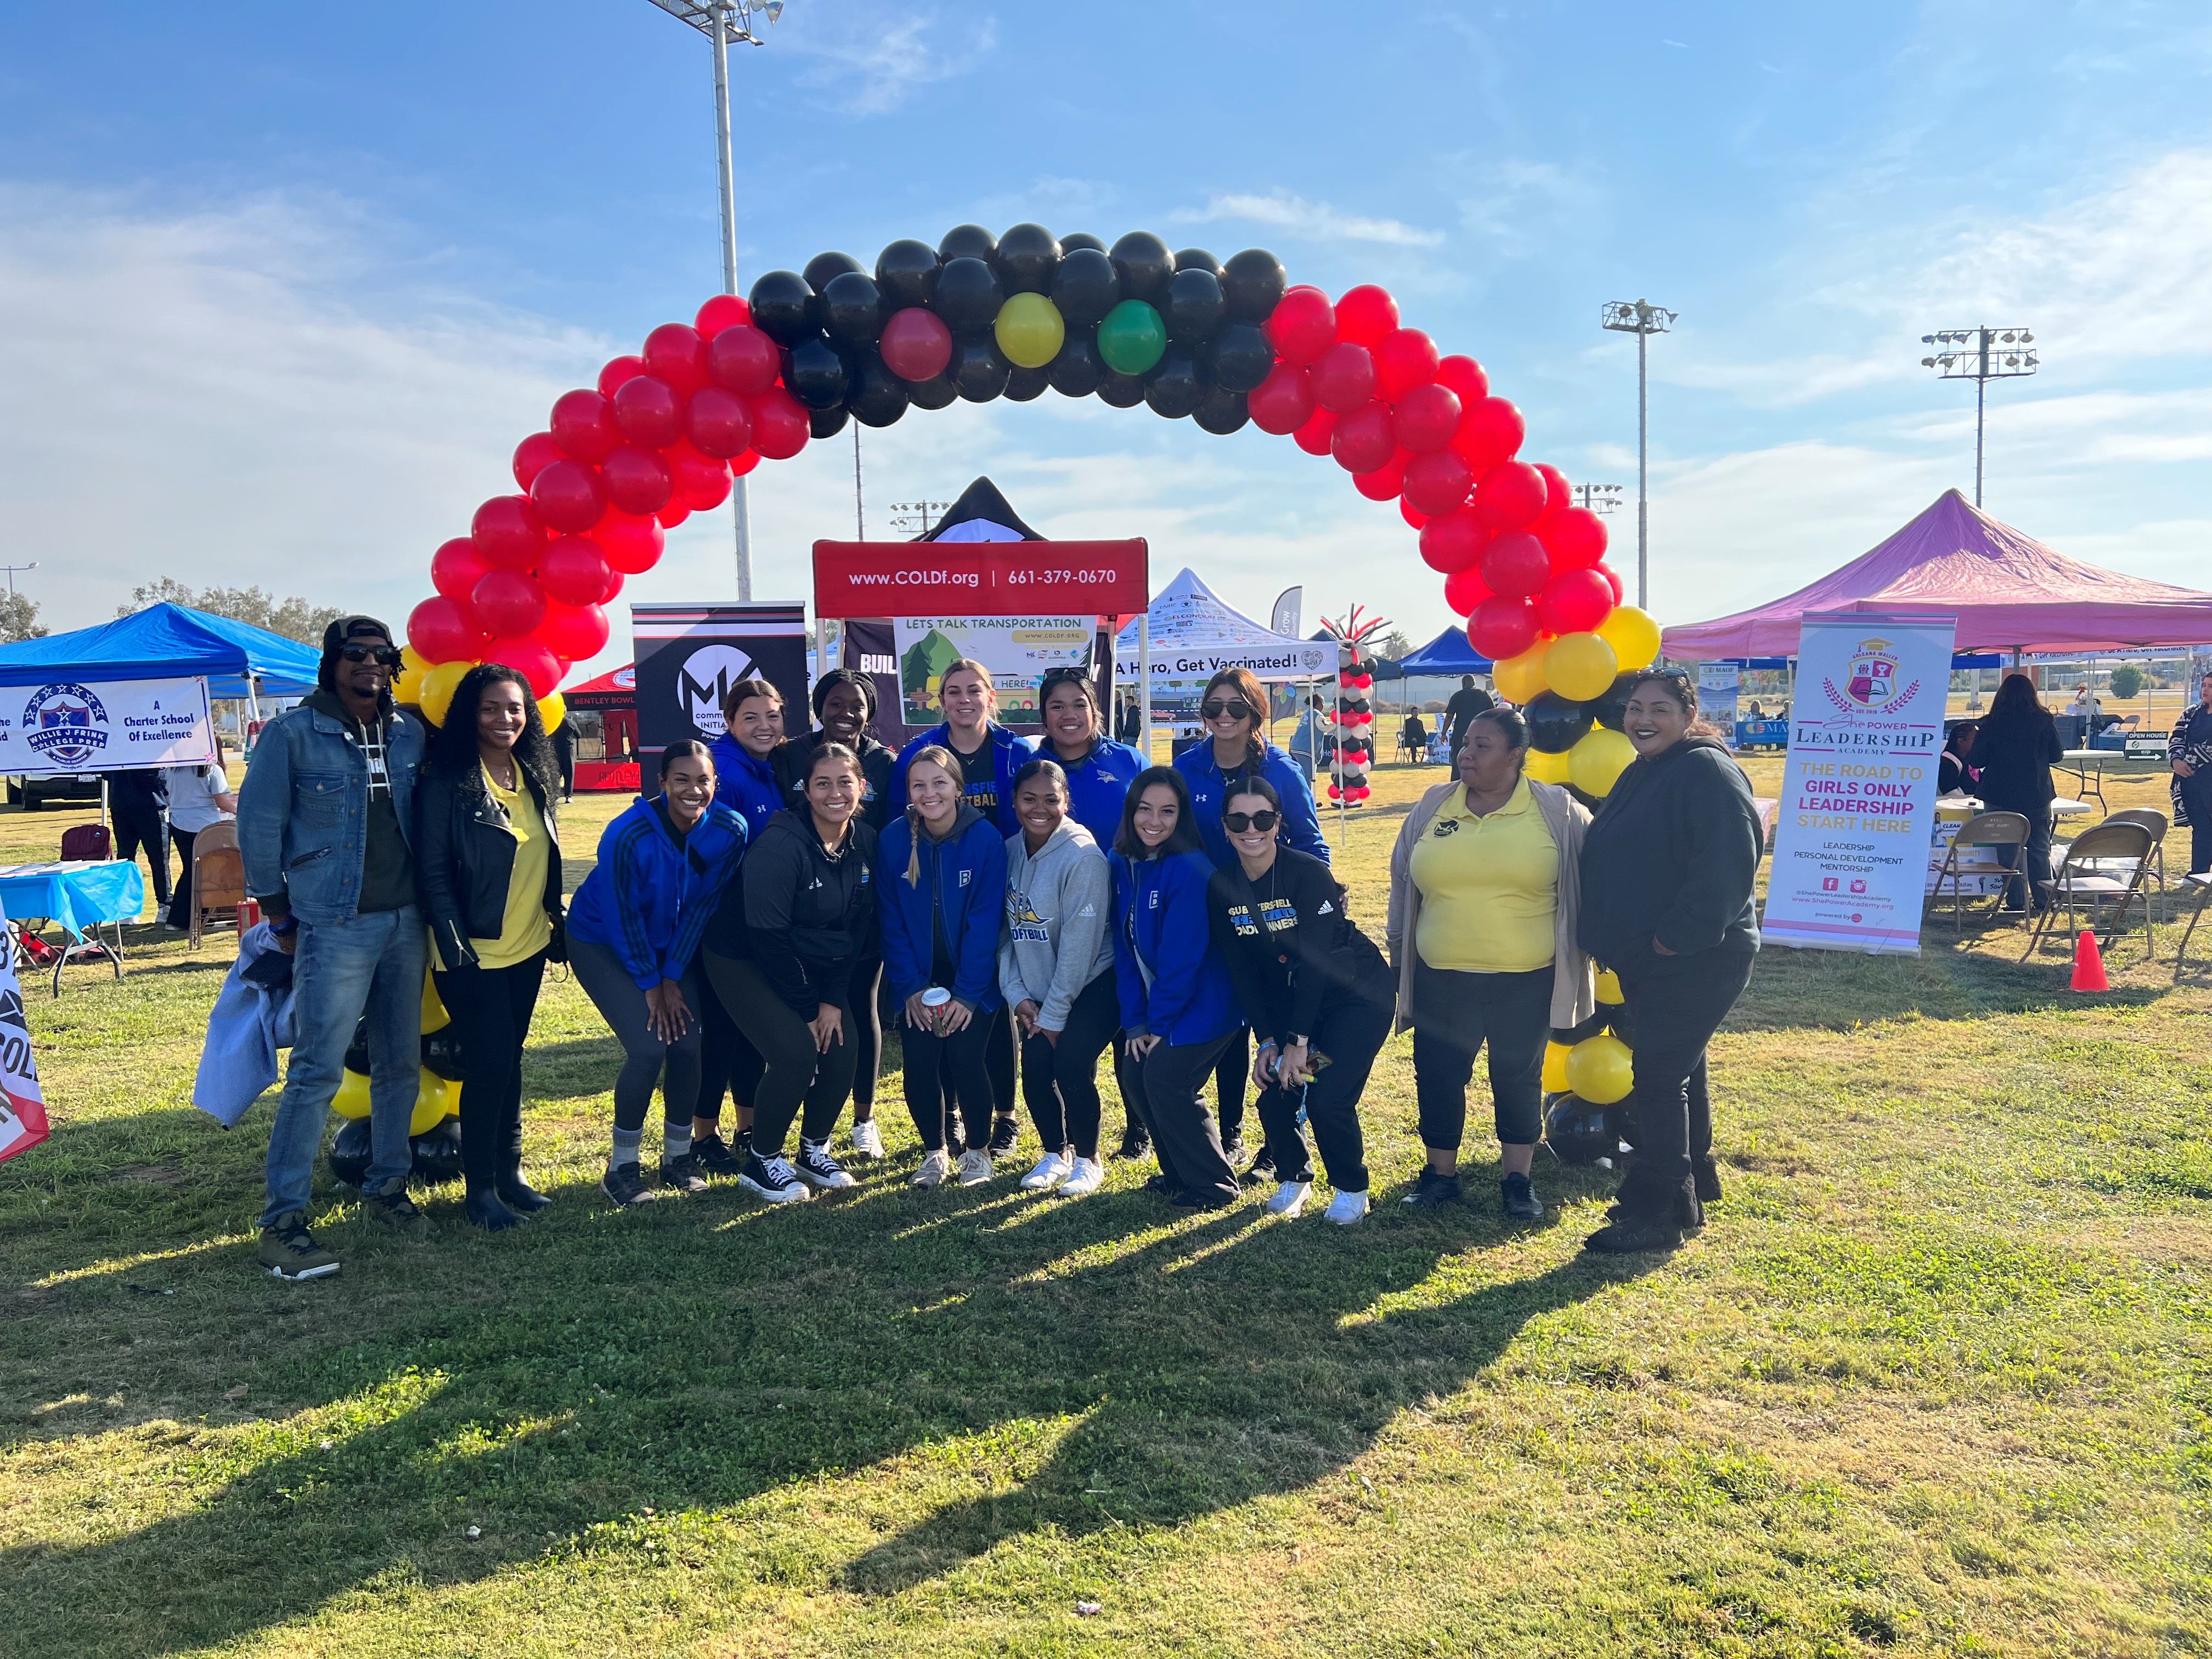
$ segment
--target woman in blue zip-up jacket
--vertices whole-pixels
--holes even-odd
[[[1139,775],[1129,792],[1111,858],[1115,885],[1115,969],[1130,1066],[1123,1083],[1150,1128],[1161,1172],[1149,1185],[1183,1207],[1219,1207],[1235,1201],[1239,1184],[1200,1091],[1226,1045],[1244,1029],[1231,983],[1212,939],[1207,890],[1213,872],[1195,829],[1188,788],[1176,769],[1155,766]]]
[[[1102,848],[1112,846],[1130,785],[1148,763],[1134,747],[1106,736],[1096,698],[1096,688],[1088,671],[1079,666],[1052,669],[1042,677],[1038,691],[1045,736],[1037,753],[1057,763],[1066,777],[1068,805],[1066,816],[1085,829]]]
[[[623,1045],[626,1057],[615,1085],[615,1125],[603,1189],[619,1203],[634,1205],[649,1195],[639,1164],[642,1125],[656,1080],[662,1085],[665,1121],[663,1170],[689,1152],[701,1045],[699,978],[694,968],[702,935],[746,845],[746,828],[738,815],[714,801],[715,771],[705,744],[686,740],[668,745],[660,759],[661,794],[636,801],[609,825],[600,839],[597,863],[579,888],[568,909],[569,958],[574,975]]]
[[[1006,860],[1005,845],[991,821],[962,798],[960,763],[949,750],[930,744],[914,754],[908,769],[909,802],[902,816],[887,825],[880,840],[878,898],[885,976],[902,1012],[905,1096],[926,1151],[915,1185],[941,1185],[957,1153],[960,1183],[971,1186],[989,1178],[994,1168],[989,1146],[994,1103],[985,1058],[991,1024],[1004,1018],[998,985],[997,954],[1003,921]],[[947,1109],[948,1098],[956,1098],[965,1140]],[[950,1001],[925,1000],[933,987],[950,993]]]

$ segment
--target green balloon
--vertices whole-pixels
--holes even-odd
[[[1142,301],[1130,300],[1119,302],[1097,325],[1097,343],[1099,355],[1114,372],[1125,375],[1140,375],[1154,367],[1162,358],[1168,341],[1165,326],[1157,309]]]

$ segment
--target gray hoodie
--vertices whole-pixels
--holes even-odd
[[[1028,853],[1024,836],[1018,832],[1007,841],[1007,934],[1002,937],[999,957],[1000,988],[1012,1006],[1027,999],[1038,1004],[1040,1027],[1054,1031],[1064,1030],[1074,1000],[1097,975],[1112,971],[1115,954],[1109,921],[1112,908],[1112,879],[1105,858],[1091,833],[1067,817],[1034,858]]]

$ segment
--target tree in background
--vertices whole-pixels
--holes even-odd
[[[1393,629],[1382,641],[1376,649],[1377,654],[1394,661],[1399,660],[1408,655],[1417,647],[1401,629]]]
[[[2142,670],[2133,665],[2124,664],[2115,668],[2110,675],[2110,690],[2112,696],[2120,701],[2132,700],[2142,693],[2145,683]]]
[[[0,597],[0,642],[12,643],[46,636],[50,629],[38,622],[39,605],[26,595],[10,592]]]
[[[133,588],[131,603],[118,608],[117,617],[125,617],[154,604],[166,601],[261,628],[309,645],[320,646],[324,630],[341,613],[334,607],[312,605],[305,599],[295,596],[279,600],[257,586],[240,588],[209,587],[197,591],[166,575],[155,582]]]

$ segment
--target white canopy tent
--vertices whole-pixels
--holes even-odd
[[[1263,681],[1295,681],[1331,676],[1336,669],[1334,644],[1279,635],[1228,605],[1191,570],[1186,567],[1152,599],[1146,617],[1130,623],[1117,638],[1115,660],[1116,683],[1133,686],[1139,678],[1139,660],[1149,653],[1151,683],[1204,680],[1227,667],[1245,667]]]

